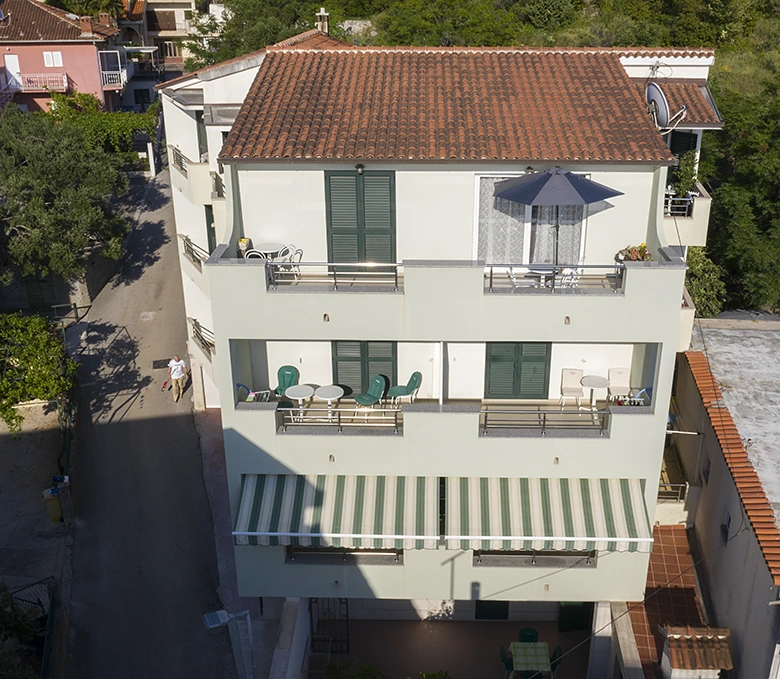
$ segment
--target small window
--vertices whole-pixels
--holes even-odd
[[[62,56],[61,52],[57,51],[55,52],[43,52],[44,62],[45,67],[62,67],[63,63],[62,60]]]
[[[289,564],[308,565],[393,565],[403,566],[404,562],[403,555],[403,550],[335,548],[324,548],[287,546],[285,554],[285,563]]]
[[[62,67],[63,65],[62,56],[61,52],[57,51],[56,51],[52,53],[53,57],[54,65],[56,67]]]
[[[553,569],[588,568],[595,568],[597,564],[597,554],[596,550],[586,551],[573,550],[569,551],[539,551],[535,550],[513,551],[483,551],[475,550],[473,554],[473,567],[524,568],[549,568]]]

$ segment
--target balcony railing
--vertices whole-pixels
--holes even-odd
[[[502,264],[490,265],[485,268],[485,287],[488,292],[534,291],[565,293],[574,290],[589,292],[598,292],[611,291],[616,293],[622,290],[625,267],[621,262],[607,265],[587,265],[515,264]]]
[[[330,427],[340,432],[347,428],[357,428],[388,429],[395,433],[401,433],[403,422],[403,414],[399,408],[371,408],[342,405],[333,408],[308,406],[288,408],[278,408],[277,412],[280,418],[280,426],[282,431],[286,431],[291,427]]]
[[[532,430],[543,436],[551,430],[585,431],[603,435],[607,431],[609,414],[607,409],[585,410],[569,410],[537,406],[537,407],[502,405],[500,406],[484,406],[480,413],[480,433],[487,436],[494,430],[515,430],[519,429]]]
[[[185,255],[199,268],[201,268],[203,262],[207,260],[209,256],[208,252],[193,242],[188,236],[183,236],[183,247]]]
[[[124,87],[127,83],[129,78],[128,77],[127,68],[122,68],[121,70],[101,71],[101,81],[104,88],[119,88]]]
[[[685,501],[687,495],[688,485],[687,483],[664,483],[659,483],[658,501],[681,503]]]
[[[193,318],[191,319],[192,329],[192,337],[199,345],[209,357],[215,346],[215,337],[213,332],[209,329],[202,326],[198,320]]]
[[[399,264],[373,263],[374,262],[356,264],[352,263],[300,262],[266,261],[269,287],[275,290],[281,287],[300,285],[326,286],[334,290],[371,288],[388,288],[398,291],[402,283],[403,266]]]
[[[176,146],[171,146],[171,152],[173,165],[186,177],[188,174],[188,170],[187,170],[189,162],[188,158],[182,154],[180,150]]]
[[[664,215],[687,218],[693,215],[694,196],[679,197],[666,195],[664,202]]]
[[[68,88],[68,79],[67,74],[63,73],[57,74],[24,74],[17,76],[18,80],[13,80],[8,83],[8,87],[10,90],[26,92],[37,92],[54,91],[65,92]]]

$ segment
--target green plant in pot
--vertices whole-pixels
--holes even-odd
[[[686,197],[695,190],[697,179],[696,154],[696,150],[690,150],[681,156],[675,174],[676,180],[674,186],[676,197]]]
[[[626,261],[653,261],[652,254],[645,243],[642,243],[637,246],[628,246],[618,251],[615,256],[615,260],[619,262]]]

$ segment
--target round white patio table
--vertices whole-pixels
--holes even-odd
[[[314,394],[316,398],[327,401],[328,409],[328,420],[332,422],[332,407],[333,401],[340,399],[344,394],[344,389],[337,385],[326,385],[317,388]]]
[[[303,417],[303,404],[306,399],[311,398],[314,394],[314,388],[307,384],[301,384],[288,387],[285,391],[285,396],[298,401],[299,409],[299,416],[301,420]]]
[[[607,388],[610,383],[609,379],[605,377],[597,375],[587,375],[581,378],[581,385],[586,388],[590,389],[590,399],[591,411],[596,409],[595,389]]]
[[[270,259],[274,259],[285,246],[284,244],[276,242],[262,242],[254,245],[254,249],[257,250],[265,255]]]

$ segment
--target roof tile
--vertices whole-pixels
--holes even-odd
[[[82,33],[79,20],[64,10],[33,0],[0,0],[0,9],[7,18],[0,23],[0,44],[8,42],[45,42],[82,41],[89,42],[102,41],[119,33],[119,29],[93,21],[91,34]]]

